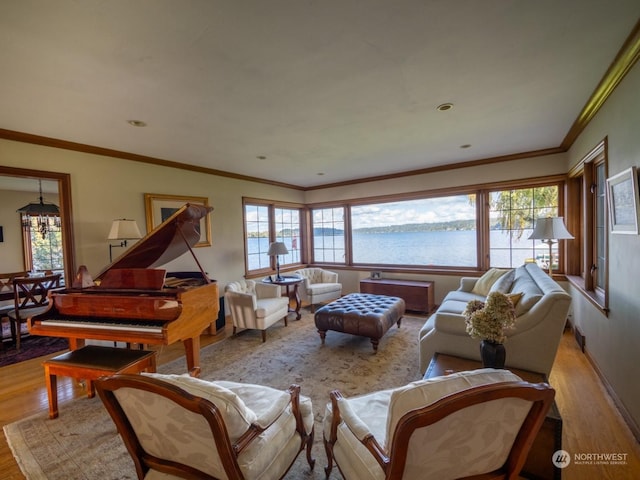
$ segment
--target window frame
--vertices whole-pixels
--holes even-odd
[[[536,182],[525,185],[511,185],[505,188],[499,187],[485,190],[486,196],[486,214],[488,222],[487,226],[488,238],[486,254],[487,264],[483,266],[488,270],[490,267],[503,268],[515,268],[514,266],[500,265],[491,263],[491,252],[496,248],[492,248],[490,239],[491,233],[490,227],[491,217],[491,197],[493,193],[498,192],[537,189],[552,187],[557,188],[556,212],[556,216],[563,216],[564,206],[563,196],[564,182],[553,181],[549,182],[542,180],[541,183]],[[553,268],[554,273],[564,273],[564,256],[562,244],[558,243],[557,249],[558,255],[558,265]],[[530,247],[535,259],[535,240],[531,240]],[[533,215],[536,221],[541,215]],[[533,206],[534,209],[543,208],[549,208]],[[543,250],[547,251],[548,247],[545,246]],[[535,222],[530,226],[533,229]],[[542,268],[546,271],[549,270]]]
[[[602,186],[606,191],[606,179],[608,175],[608,140],[606,136],[571,169],[568,175],[567,190],[567,216],[571,223],[569,227],[576,238],[573,247],[567,250],[567,280],[587,297],[603,314],[608,315],[609,287],[609,270],[608,211],[606,207],[606,193],[602,192],[603,209],[601,207],[602,217],[598,222],[598,210],[597,205],[598,197],[597,170],[599,166],[603,168],[604,181]],[[604,263],[603,285],[599,286],[594,277],[596,273],[598,261],[598,235],[597,226],[599,222],[604,229],[602,250],[604,254]],[[591,266],[597,266],[595,271]]]
[[[353,226],[353,222],[351,213],[354,207],[385,205],[391,203],[396,203],[409,202],[423,200],[432,200],[443,199],[447,197],[474,196],[475,224],[475,229],[476,245],[478,245],[478,239],[481,233],[478,227],[478,207],[479,203],[476,191],[452,189],[440,194],[431,194],[434,192],[424,192],[420,195],[405,195],[385,197],[374,201],[357,201],[350,204],[348,212],[349,225]],[[353,229],[350,229],[348,237],[349,249],[350,254],[349,259],[349,265],[355,267],[374,267],[386,270],[398,268],[415,269],[423,269],[428,267],[418,264],[406,264],[372,263],[356,261],[354,257],[353,240]],[[465,270],[476,267],[465,265],[443,265],[439,264],[436,266],[429,266],[430,269],[435,268],[441,270],[461,269]],[[477,267],[479,251],[476,246],[476,265]]]
[[[318,208],[334,208],[341,207],[345,209],[345,236],[346,250],[344,267],[359,270],[383,270],[387,272],[432,273],[467,275],[485,271],[489,269],[489,196],[492,191],[558,185],[558,216],[564,211],[564,200],[567,175],[550,175],[550,176],[513,180],[476,185],[462,186],[424,191],[354,199],[337,202],[328,202],[306,205],[310,212]],[[354,263],[352,257],[351,206],[369,205],[399,201],[462,195],[476,194],[477,250],[478,259],[476,267],[445,266],[429,267],[422,266]],[[565,271],[565,260],[564,249],[561,245],[558,250],[559,256],[559,268],[554,270],[554,275],[562,275]],[[316,262],[311,253],[310,257],[310,264],[321,266],[326,265],[342,266],[344,264],[328,264],[321,262]],[[313,229],[312,215],[309,217],[309,232]]]
[[[335,267],[336,266],[345,266],[349,265],[348,260],[351,256],[352,240],[351,242],[350,207],[348,204],[338,203],[340,204],[317,204],[312,206],[308,206],[309,220],[308,239],[309,251],[308,249],[310,264]],[[320,210],[342,210],[344,230],[344,262],[339,262],[320,261],[315,258],[316,245],[315,244],[314,225],[313,220],[315,211]]]
[[[245,278],[272,275],[276,267],[274,258],[269,259],[269,263],[268,267],[249,270],[249,253],[247,221],[246,211],[248,206],[266,207],[268,216],[267,226],[268,230],[268,239],[269,243],[273,242],[277,240],[276,220],[276,209],[297,210],[300,215],[300,221],[299,230],[300,234],[298,239],[299,261],[288,263],[281,262],[280,265],[281,270],[286,269],[298,268],[304,266],[307,256],[305,251],[306,239],[305,231],[306,219],[306,210],[304,205],[295,203],[253,198],[247,197],[242,197],[242,204],[243,232],[244,240],[244,248]]]

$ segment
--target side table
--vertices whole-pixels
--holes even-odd
[[[555,451],[562,449],[562,419],[554,401],[534,442],[520,475],[521,477],[531,479],[547,479],[560,480],[562,470],[553,465],[552,458]],[[435,353],[424,375],[425,379],[446,375],[457,372],[482,368],[481,362],[445,354]],[[545,374],[510,368],[509,370],[527,382],[533,383],[548,382]]]
[[[303,281],[303,277],[293,276],[282,276],[278,279],[276,276],[270,277],[272,280],[264,279],[263,283],[278,285],[286,287],[286,296],[291,300],[295,300],[295,309],[289,308],[289,312],[296,312],[296,320],[300,320],[301,316],[300,310],[301,308],[301,303],[298,291],[299,284]]]

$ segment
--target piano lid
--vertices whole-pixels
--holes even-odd
[[[212,211],[213,207],[187,203],[135,244],[112,263],[99,273],[96,279],[100,279],[108,271],[112,269],[153,268],[163,265],[179,257],[188,251],[193,254],[192,247],[201,239],[200,228],[200,220]],[[199,265],[194,254],[194,258]]]

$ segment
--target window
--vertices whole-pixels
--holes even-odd
[[[31,271],[64,270],[64,264],[62,238],[59,217],[51,217],[51,229],[47,232],[41,234],[40,227],[42,220],[38,215],[29,215],[26,219],[30,222],[28,226],[24,228],[23,239],[23,243],[27,270]]]
[[[606,178],[604,162],[600,162],[595,165],[595,186],[594,198],[595,204],[593,222],[595,230],[594,241],[594,255],[596,268],[594,274],[594,287],[603,295],[605,287],[605,274],[607,270],[607,255],[606,250],[607,228],[606,205],[605,200]]]
[[[275,240],[284,242],[288,250],[288,254],[281,256],[280,261],[280,267],[292,264],[299,264],[301,260],[299,240],[300,234],[300,211],[296,209],[274,208],[275,226]]]
[[[572,284],[578,288],[599,308],[605,313],[608,311],[608,243],[606,196],[607,156],[607,141],[605,138],[570,171],[567,193],[568,203],[567,207],[568,217],[571,221],[572,232],[576,238],[573,248],[568,250],[567,273]]]
[[[246,263],[246,273],[267,273],[275,267],[275,262],[267,253],[271,242],[278,241],[284,242],[288,250],[288,254],[281,256],[279,260],[281,267],[298,264],[302,262],[302,254],[300,233],[301,229],[301,209],[276,205],[265,201],[244,199],[244,208],[245,241]]]
[[[266,269],[270,267],[270,259],[267,254],[270,241],[269,214],[269,206],[249,204],[245,206],[245,243],[247,271]]]
[[[560,263],[559,258],[558,243],[553,244],[552,251],[552,259],[549,259],[549,250],[548,245],[538,240],[528,240],[538,218],[559,215],[558,194],[559,190],[557,185],[528,188],[523,188],[495,191],[490,192],[489,213],[489,255],[491,267],[515,267],[533,259],[541,268],[548,269],[550,260],[554,271],[558,271]]]
[[[412,266],[454,266],[475,267],[477,263],[477,229],[475,200],[477,196],[473,194],[436,197],[394,202],[360,205],[351,207],[352,247],[353,264],[405,265]]]
[[[313,242],[313,263],[346,263],[345,230],[345,207],[336,207],[334,208],[320,208],[312,210]]]

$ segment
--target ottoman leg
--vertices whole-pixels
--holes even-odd
[[[374,354],[377,353],[379,341],[379,339],[375,338],[371,338],[371,342],[373,347],[374,353]]]
[[[320,336],[321,340],[321,344],[325,345],[326,330],[318,330],[318,332]]]

